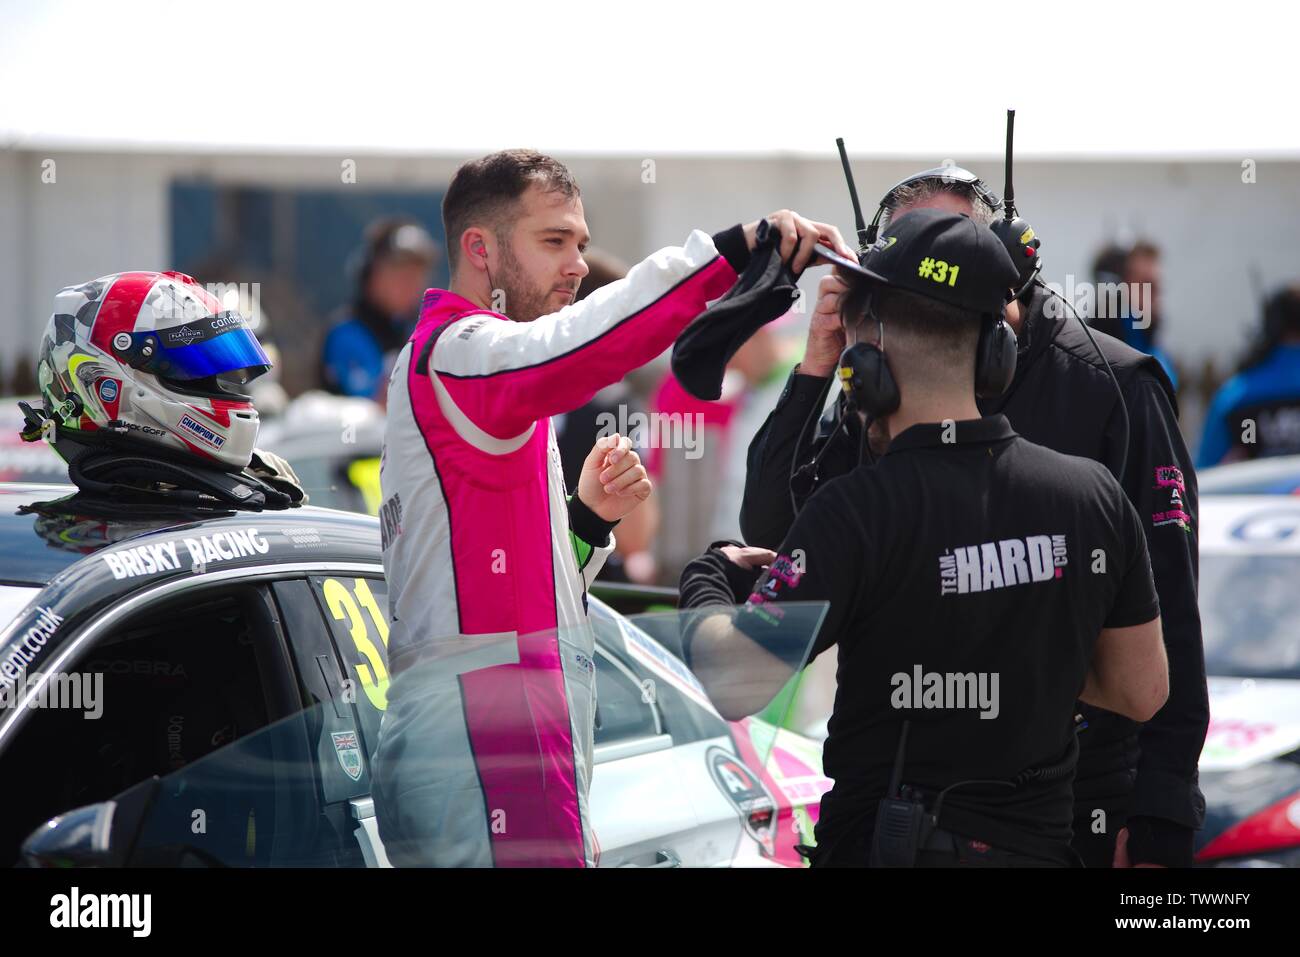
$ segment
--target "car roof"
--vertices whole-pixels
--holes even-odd
[[[1200,498],[1199,521],[1199,544],[1202,555],[1230,554],[1283,555],[1300,556],[1300,497],[1259,495],[1207,495]]]
[[[77,492],[72,485],[0,484],[0,582],[45,586],[80,561],[98,553],[152,545],[180,546],[179,559],[191,558],[184,543],[187,538],[203,547],[202,538],[212,532],[240,532],[255,528],[268,549],[257,554],[258,563],[301,562],[306,558],[356,562],[380,560],[378,521],[370,516],[309,506],[279,511],[241,512],[226,516],[172,514],[152,517],[106,517],[85,513],[84,508],[60,506],[57,502]],[[39,511],[29,510],[39,502],[47,506]]]

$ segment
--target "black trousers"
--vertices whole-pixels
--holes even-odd
[[[1042,868],[1065,867],[1063,863],[990,846],[982,842],[939,829],[932,832],[922,848],[918,852],[915,866],[927,868],[968,867],[1011,868]],[[860,838],[837,841],[830,847],[820,845],[810,850],[809,857],[811,866],[818,868],[870,867],[871,834],[859,832]]]
[[[944,831],[935,831],[918,854],[916,867],[981,867],[1004,868],[1040,868],[1063,867],[1061,863],[998,848]]]

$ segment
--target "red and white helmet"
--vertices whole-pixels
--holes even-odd
[[[259,421],[246,385],[272,365],[243,316],[227,309],[190,276],[175,272],[123,272],[60,290],[39,351],[38,381],[48,415],[62,428],[90,432],[108,430],[232,470],[248,466],[258,433]]]

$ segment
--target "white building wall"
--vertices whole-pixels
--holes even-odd
[[[1258,319],[1247,270],[1253,262],[1268,288],[1300,275],[1300,161],[1260,161],[1255,184],[1243,184],[1239,162],[1021,161],[1016,164],[1018,205],[1042,238],[1046,278],[1064,283],[1068,274],[1085,281],[1095,249],[1121,229],[1151,237],[1164,248],[1165,347],[1190,368],[1212,359],[1225,368],[1243,346],[1248,328]],[[168,190],[172,179],[203,177],[226,183],[349,188],[340,181],[341,156],[207,155],[140,153],[82,153],[31,149],[0,154],[0,367],[31,359],[55,292],[65,284],[128,268],[170,268]],[[564,157],[580,181],[594,241],[631,262],[660,245],[681,242],[693,226],[712,230],[786,206],[836,223],[852,242],[852,217],[837,158],[782,156],[764,158],[626,156],[622,157]],[[461,157],[355,157],[358,185],[444,188]],[[868,219],[881,192],[903,175],[944,160],[940,156],[853,161]],[[1000,157],[958,158],[1002,192]],[[55,183],[42,183],[42,160],[55,159]],[[653,182],[647,182],[646,160],[653,160]]]

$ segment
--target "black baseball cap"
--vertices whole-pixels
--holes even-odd
[[[1000,314],[1015,288],[1021,284],[1021,277],[1008,251],[991,229],[964,216],[929,207],[911,211],[891,222],[876,243],[862,254],[860,264],[818,249],[818,254],[848,273],[859,275],[874,283],[911,292],[981,314]]]

